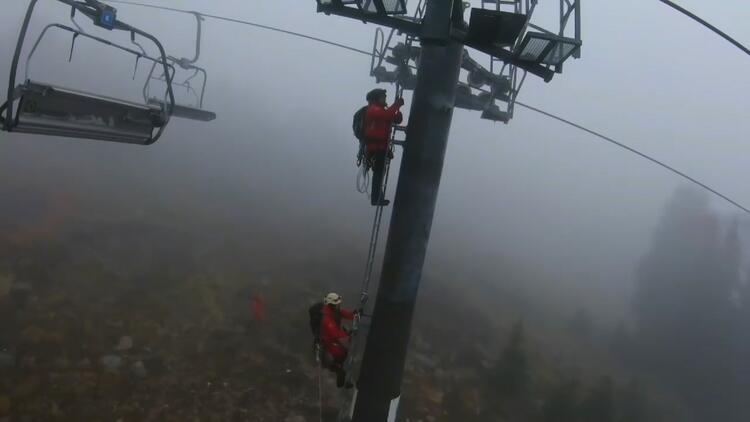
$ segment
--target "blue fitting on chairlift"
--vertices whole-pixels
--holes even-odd
[[[99,17],[99,25],[105,28],[109,29],[113,29],[116,21],[116,12],[113,8],[112,10],[106,10],[102,11]]]

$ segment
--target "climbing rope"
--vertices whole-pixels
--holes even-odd
[[[362,194],[368,194],[369,191],[370,179],[368,168],[368,163],[364,162],[360,164],[360,166],[357,171],[357,176],[356,187],[358,192]]]
[[[360,309],[363,310],[369,297],[369,288],[373,271],[383,213],[383,208],[382,201],[385,197],[389,178],[392,146],[391,140],[389,143],[386,153],[383,181],[380,192],[378,196],[378,201],[372,226],[367,261],[361,287],[360,304]]]
[[[322,362],[320,358],[320,346],[316,346],[316,360],[318,364],[318,397],[319,417],[319,421],[323,422],[323,400],[322,377]]]
[[[351,369],[356,361],[355,357],[359,354],[359,348],[360,342],[355,341],[359,327],[361,315],[358,312],[353,320],[352,325],[352,330],[350,334],[350,341],[348,353],[346,361],[343,363],[343,367],[346,372],[345,384],[353,383],[353,375]],[[339,410],[338,421],[349,421],[347,414],[352,410],[353,400],[354,397],[345,389],[343,390],[344,403]]]

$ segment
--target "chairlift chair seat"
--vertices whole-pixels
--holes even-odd
[[[154,131],[166,124],[168,119],[162,108],[152,105],[143,105],[34,82],[28,81],[17,87],[14,97],[19,100],[18,110],[11,127],[13,132],[91,139],[133,144],[148,145],[154,142]]]

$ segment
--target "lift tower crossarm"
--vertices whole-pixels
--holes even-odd
[[[402,33],[410,36],[419,37],[422,32],[422,23],[407,19],[390,16],[384,13],[374,13],[351,7],[346,7],[333,1],[327,4],[318,3],[317,11],[329,15],[335,15],[393,28]],[[533,74],[540,77],[548,83],[553,77],[555,72],[546,67],[539,64],[518,59],[509,51],[499,46],[476,43],[467,40],[466,28],[455,26],[450,31],[450,39],[502,60],[507,63],[512,64]]]
[[[359,20],[363,22],[367,22],[394,28],[401,32],[411,35],[418,36],[421,29],[420,23],[400,18],[393,17],[382,13],[372,13],[363,11],[356,8],[338,6],[334,3],[327,4],[318,4],[317,11],[329,15],[335,15]]]

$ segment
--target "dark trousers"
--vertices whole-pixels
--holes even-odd
[[[372,167],[371,200],[371,205],[376,205],[380,202],[380,198],[384,175],[385,170],[386,151],[376,152],[367,155],[371,163]]]
[[[324,350],[321,350],[321,361],[324,367],[330,371],[336,374],[337,380],[337,385],[340,389],[345,386],[346,378],[346,371],[344,368],[344,364],[346,360],[346,355],[342,356],[338,358],[334,358],[328,353]]]
[[[341,388],[345,386],[346,380],[346,372],[343,366],[343,362],[337,362],[328,368],[336,374],[337,380],[337,387]]]

